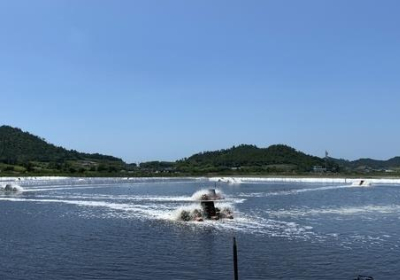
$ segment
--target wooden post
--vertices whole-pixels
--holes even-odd
[[[238,280],[239,279],[238,276],[238,265],[237,248],[236,239],[237,238],[233,237],[233,254],[234,270],[234,280]]]

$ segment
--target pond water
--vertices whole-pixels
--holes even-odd
[[[342,183],[294,182],[260,182],[233,184],[218,182],[217,188],[225,198],[216,206],[232,208],[235,218],[231,220],[192,222],[179,221],[180,212],[184,209],[199,207],[193,196],[195,192],[215,186],[209,179],[86,179],[24,180],[19,183],[24,190],[14,193],[0,193],[0,279],[233,279],[232,237],[237,237],[239,262],[239,279],[354,279],[358,274],[371,275],[378,279],[399,279],[400,271],[400,185],[375,183],[370,187],[357,187]]]

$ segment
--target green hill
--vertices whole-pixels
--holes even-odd
[[[39,137],[23,131],[21,129],[8,126],[0,126],[0,165],[0,170],[17,172],[30,171],[39,171],[43,173],[65,173],[91,171],[117,170],[122,168],[126,164],[120,159],[115,157],[98,154],[93,154],[81,153],[74,150],[70,150],[48,143],[43,139]]]
[[[179,170],[194,170],[198,172],[218,172],[232,170],[236,170],[246,172],[307,172],[313,170],[313,166],[325,166],[325,160],[317,157],[308,155],[285,145],[273,145],[267,148],[259,148],[253,145],[242,145],[217,151],[199,153],[177,162],[177,166]]]
[[[24,163],[30,161],[57,162],[62,162],[68,160],[85,160],[106,161],[110,161],[122,163],[121,159],[115,157],[98,154],[94,154],[80,153],[74,150],[70,150],[47,143],[44,139],[26,132],[24,132],[20,129],[7,126],[0,126],[0,162],[17,164],[15,163]]]
[[[390,175],[400,173],[400,157],[395,157],[386,161],[366,158],[353,161],[332,158],[326,159],[308,155],[291,147],[284,145],[273,145],[267,148],[262,148],[252,145],[240,145],[232,148],[198,153],[186,158],[173,162],[158,161],[142,162],[138,167],[135,163],[126,164],[122,159],[107,155],[82,153],[74,150],[70,150],[50,144],[43,139],[28,132],[8,126],[0,126],[0,175],[4,176],[15,175],[58,175],[91,176],[172,176],[199,175],[232,174],[242,175],[263,174],[309,174],[313,172],[315,167],[321,167],[316,169],[318,173],[325,171],[335,173],[341,172],[349,175],[362,173],[377,174],[381,175],[386,173]]]
[[[351,170],[361,170],[365,169],[376,170],[399,169],[400,167],[400,157],[393,157],[393,158],[386,160],[378,160],[367,158],[363,158],[356,160],[352,161],[341,159],[332,159],[343,168],[345,168]]]

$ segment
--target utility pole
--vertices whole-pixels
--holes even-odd
[[[329,154],[327,150],[325,150],[325,171],[328,171],[328,164]]]

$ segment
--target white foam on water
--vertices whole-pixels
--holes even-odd
[[[66,199],[61,196],[61,199],[51,198],[32,198],[10,197],[0,197],[0,201],[39,203],[57,203],[73,205],[86,208],[102,208],[110,210],[110,217],[146,219],[155,219],[175,222],[179,220],[182,210],[189,211],[200,208],[198,204],[192,203],[188,205],[182,205],[176,209],[174,205],[154,204],[117,203],[106,201],[80,200],[72,199]],[[234,209],[232,210],[235,216],[234,220],[224,219],[217,221],[205,221],[201,223],[197,222],[188,222],[194,225],[202,227],[204,226],[211,227],[221,230],[238,231],[256,233],[266,233],[281,236],[295,235],[299,232],[304,231],[289,223],[285,227],[285,223],[271,222],[266,223],[253,218],[241,216],[239,212]],[[232,204],[228,202],[219,202],[215,205],[221,209],[226,208],[234,208]]]
[[[86,184],[108,184],[121,183],[119,184],[131,183],[135,184],[140,183],[145,183],[150,182],[154,183],[175,182],[184,182],[196,180],[207,180],[206,178],[200,177],[159,177],[155,178],[149,177],[117,177],[119,178],[111,177],[87,177],[83,178],[77,177],[46,176],[45,176],[41,177],[0,177],[0,182],[16,182],[23,186],[48,185],[50,184],[55,185],[62,185],[66,184],[73,185],[85,183]]]
[[[27,185],[24,189],[28,192],[43,192],[48,191],[69,190],[91,189],[102,188],[114,188],[116,185],[109,182],[105,182],[101,183],[97,182],[92,183],[88,183],[82,184],[82,182],[79,183],[81,184],[70,184],[70,181],[68,184],[64,184],[56,185],[53,184],[49,185]],[[130,184],[125,183],[125,184],[117,186],[120,188],[125,187],[123,188],[127,188],[134,187]]]
[[[266,235],[277,237],[282,237],[292,239],[323,239],[312,231],[312,227],[308,226],[302,226],[294,222],[290,222],[282,221],[271,219],[267,219],[255,216],[245,215],[240,215],[231,220],[227,220],[220,223],[214,221],[214,227],[221,230],[227,231]]]
[[[172,211],[167,212],[160,216],[161,219],[169,221],[176,222],[194,227],[209,227],[221,231],[236,232],[240,232],[252,234],[257,234],[288,238],[292,239],[296,238],[301,239],[322,239],[322,237],[314,233],[311,226],[302,226],[294,222],[281,221],[274,219],[266,219],[254,214],[245,214],[238,211],[233,204],[226,202],[218,202],[215,206],[221,209],[228,208],[232,211],[234,218],[232,219],[209,220],[205,219],[203,222],[191,221],[182,221],[181,218],[182,210],[191,213],[195,210],[201,210],[201,208],[198,204],[183,205]]]
[[[400,205],[388,205],[384,206],[370,205],[366,205],[368,206],[352,207],[329,208],[313,209],[303,209],[281,210],[277,211],[271,210],[267,211],[267,214],[273,217],[303,217],[308,216],[331,215],[352,216],[354,215],[376,213],[381,214],[395,214],[400,213]]]
[[[28,181],[41,180],[39,181],[48,180],[46,181],[53,180],[63,180],[70,179],[70,177],[49,176],[48,176],[45,176],[41,177],[0,177],[0,182],[3,181],[11,182],[12,181]]]
[[[235,232],[241,232],[245,233],[267,235],[277,237],[305,239],[320,238],[312,231],[312,227],[308,226],[302,226],[296,223],[292,222],[279,221],[272,219],[264,219],[260,217],[253,217],[248,215],[244,215],[234,209],[234,219],[221,219],[216,221],[212,220],[205,220],[201,222],[193,221],[185,222],[181,221],[180,223],[189,225],[193,227],[210,227],[222,231]],[[164,219],[174,221],[180,221],[182,211],[187,211],[191,212],[197,209],[199,210],[198,206],[194,205],[187,207],[181,207],[177,209],[170,214],[165,214]]]
[[[201,177],[159,177],[155,178],[141,177],[101,178],[95,177],[87,177],[83,178],[75,177],[49,176],[44,176],[42,177],[0,177],[0,182],[20,182],[23,186],[28,185],[47,184],[52,183],[63,184],[67,183],[72,184],[76,184],[84,182],[91,184],[104,182],[105,183],[121,183],[130,182],[134,183],[145,182],[158,182],[200,180],[207,180],[213,182],[223,182],[232,184],[274,182],[292,182],[315,183],[327,183],[350,184],[364,180],[374,184],[396,184],[400,185],[400,178],[379,178],[375,179],[355,178],[322,178],[318,177],[310,178],[280,177],[273,177],[269,178],[263,177],[213,177],[209,178]]]
[[[191,197],[191,199],[195,201],[197,200],[201,200],[203,195],[205,195],[209,194],[209,189],[203,189],[196,191]],[[224,196],[221,190],[219,189],[215,189],[216,194],[220,199],[224,199]]]
[[[133,218],[143,220],[162,220],[175,223],[184,223],[196,227],[211,227],[217,230],[233,232],[240,232],[256,234],[266,234],[272,236],[291,238],[296,238],[309,239],[313,236],[315,236],[310,227],[305,227],[295,223],[262,218],[256,215],[246,215],[237,211],[232,203],[224,201],[216,203],[216,207],[222,209],[226,207],[233,210],[234,219],[222,219],[217,221],[207,220],[203,222],[179,222],[182,210],[188,211],[192,211],[200,208],[198,204],[192,202],[187,205],[176,206],[175,204],[155,203],[147,203],[143,204],[131,203],[119,203],[111,201],[79,199],[77,197],[69,199],[68,197],[59,196],[59,197],[46,198],[0,197],[0,201],[32,203],[56,203],[72,205],[85,208],[79,215],[85,217]],[[106,212],[91,212],[90,208],[101,208],[107,210]]]
[[[306,178],[284,177],[276,177],[272,178],[260,177],[212,177],[208,179],[213,182],[222,182],[236,184],[250,183],[281,182],[291,182],[314,183],[326,183],[351,184],[363,180],[373,184],[400,184],[400,178],[381,178],[377,179],[349,178]]]
[[[25,192],[48,192],[52,191],[69,190],[74,190],[89,189],[93,189],[101,187],[99,186],[89,186],[83,187],[79,186],[76,186],[72,187],[56,187],[38,188],[25,188]]]
[[[266,192],[246,193],[241,193],[237,195],[240,197],[256,197],[258,198],[263,197],[291,195],[294,195],[302,193],[311,192],[321,191],[332,190],[343,189],[347,188],[351,188],[354,186],[348,185],[341,185],[337,186],[328,186],[311,188],[295,189],[289,190],[285,190],[273,192]]]
[[[227,197],[223,200],[216,202],[216,207],[223,208],[227,207],[233,210],[234,219],[222,219],[217,221],[209,220],[202,222],[178,222],[177,218],[182,211],[190,209],[192,210],[200,208],[197,201],[200,199],[202,194],[208,193],[208,189],[201,190],[190,196],[179,195],[175,196],[137,195],[84,194],[73,192],[67,192],[63,193],[64,190],[77,190],[91,188],[107,187],[107,183],[110,187],[116,187],[108,182],[104,185],[99,185],[98,181],[93,185],[87,184],[88,180],[77,180],[78,183],[71,185],[69,180],[65,179],[65,183],[58,185],[54,183],[47,185],[27,185],[25,189],[29,194],[28,196],[16,197],[0,197],[0,201],[32,203],[57,203],[77,206],[82,208],[78,215],[85,217],[132,218],[143,220],[160,220],[180,224],[184,223],[194,227],[209,227],[223,231],[251,233],[290,238],[303,238],[308,239],[316,235],[312,232],[312,228],[295,223],[263,218],[255,213],[247,214],[242,213],[235,209],[235,204],[244,202],[246,197]],[[106,211],[92,211],[91,209],[101,208]],[[221,191],[217,189],[217,194],[223,196]],[[32,192],[41,192],[32,196]]]
[[[161,205],[153,205],[149,204],[143,205],[138,204],[116,203],[101,201],[78,200],[56,199],[52,198],[42,199],[33,198],[25,199],[27,198],[7,197],[0,197],[0,201],[21,202],[49,203],[57,203],[74,205],[82,207],[99,207],[111,210],[115,210],[123,212],[128,212],[131,217],[140,218],[156,218],[164,213],[168,208]]]

